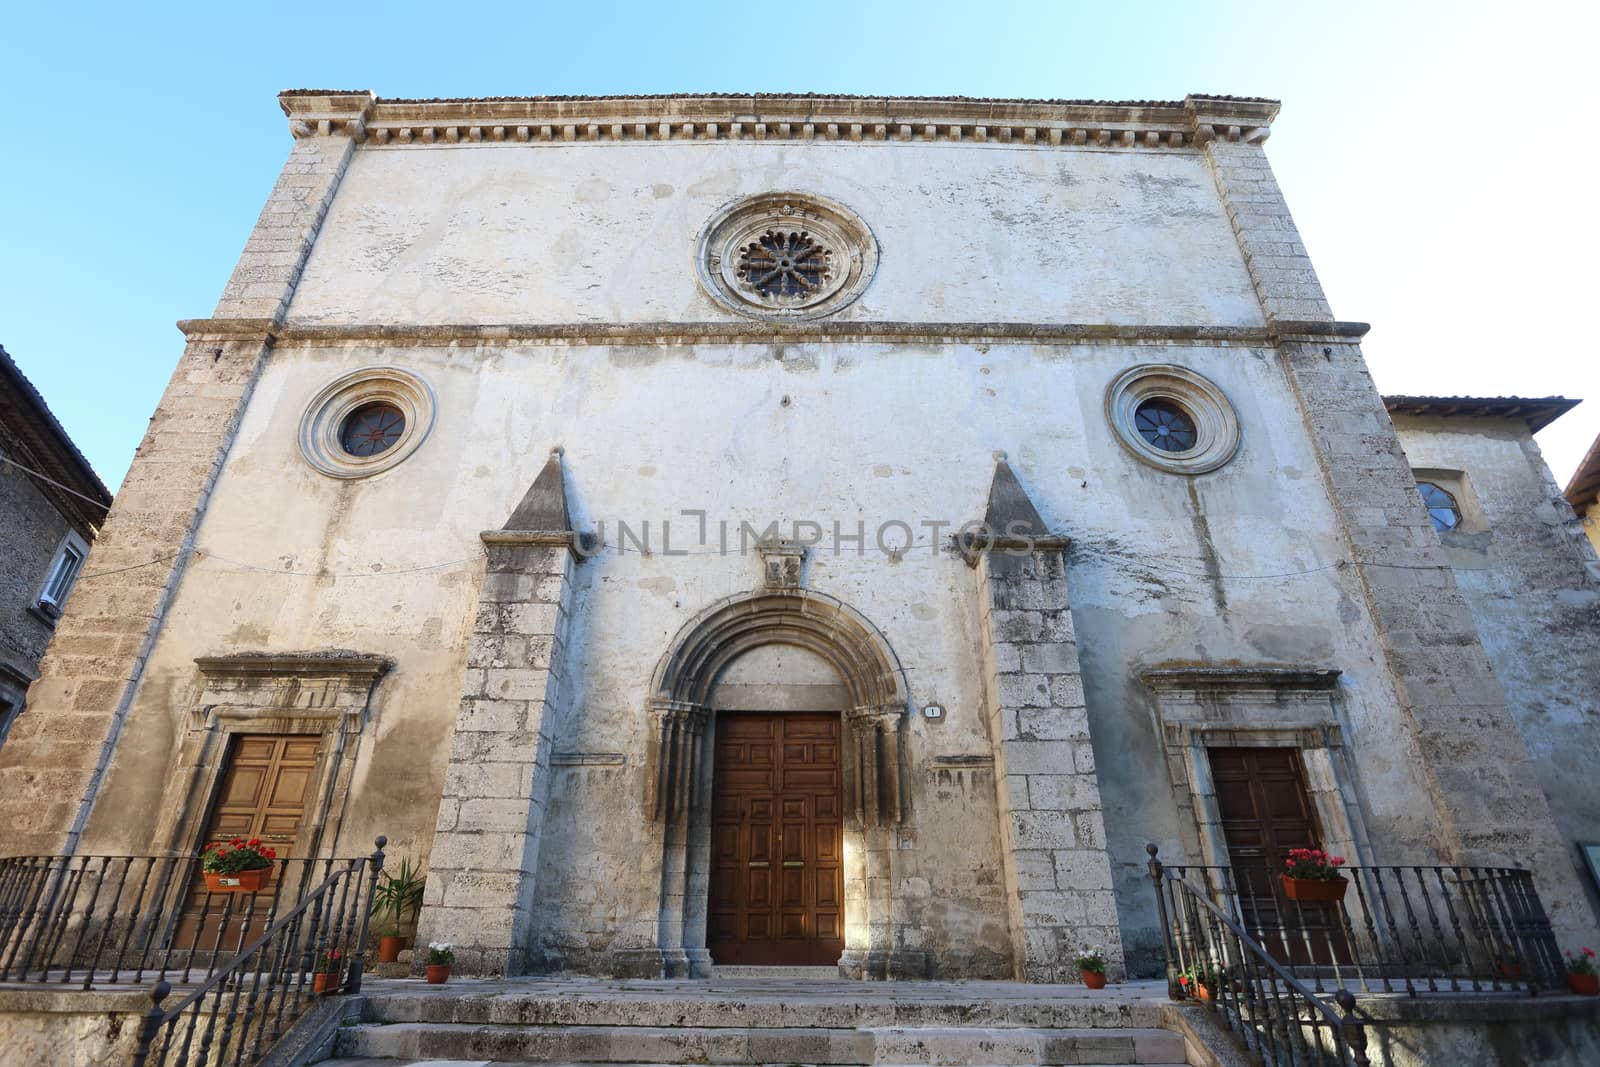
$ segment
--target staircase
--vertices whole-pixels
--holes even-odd
[[[903,1065],[1179,1065],[1188,1063],[1183,1036],[1162,1028],[1165,989],[1162,983],[1132,983],[1093,993],[1080,986],[1049,986],[994,982],[865,983],[804,977],[736,978],[701,981],[612,981],[569,979],[460,980],[440,988],[412,982],[369,981],[359,1022],[340,1029],[328,1067],[392,1067],[423,1062],[578,1064]]]

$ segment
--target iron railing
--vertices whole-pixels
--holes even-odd
[[[199,856],[152,856],[76,855],[0,857],[0,983],[55,982],[93,988],[95,984],[138,984],[170,978],[181,983],[211,978],[216,967],[238,953],[251,938],[273,924],[279,912],[296,905],[308,889],[349,863],[349,859],[279,860],[263,894],[213,893],[202,887]]]
[[[158,981],[151,992],[152,1008],[144,1015],[132,1064],[138,1067],[251,1067],[270,1051],[279,1038],[324,994],[360,992],[374,891],[384,860],[385,837],[379,836],[374,854],[339,866],[229,960],[212,971],[206,980],[167,1009],[162,1006],[173,987],[167,980]]]
[[[1531,994],[1565,987],[1565,966],[1530,872],[1522,869],[1448,865],[1346,867],[1341,870],[1348,883],[1342,900],[1324,905],[1289,899],[1278,876],[1281,868],[1242,864],[1231,867],[1168,865],[1167,873],[1197,886],[1285,967],[1321,993],[1328,978],[1335,987],[1350,983],[1366,992],[1525,991]]]
[[[1239,921],[1210,900],[1206,890],[1160,862],[1155,845],[1149,845],[1149,871],[1156,892],[1165,952],[1170,994],[1176,999],[1195,999],[1215,1009],[1258,1061],[1268,1067],[1369,1067],[1366,1028],[1356,1012],[1354,995],[1341,988],[1334,997],[1342,1016],[1249,935]]]

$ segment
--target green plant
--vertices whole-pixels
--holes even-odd
[[[330,948],[318,954],[313,973],[322,974],[338,974],[342,969],[342,951],[337,948]]]
[[[1596,954],[1592,948],[1584,947],[1581,951],[1581,955],[1576,956],[1568,950],[1565,954],[1567,968],[1570,974],[1579,975],[1597,975]]]
[[[432,966],[450,966],[454,963],[453,947],[452,943],[430,943],[428,946],[426,964]]]
[[[1178,982],[1186,994],[1194,994],[1196,986],[1204,986],[1208,988],[1216,988],[1216,974],[1208,964],[1198,964],[1179,973]]]
[[[380,917],[380,936],[398,936],[402,927],[409,921],[414,923],[421,910],[425,885],[425,877],[420,866],[408,858],[403,860],[392,870],[383,870],[374,893],[374,910]]]
[[[236,837],[227,842],[211,842],[203,848],[203,868],[206,872],[216,874],[235,874],[243,871],[270,868],[276,858],[275,849],[265,845],[257,838],[245,839]]]
[[[1106,961],[1099,947],[1085,951],[1076,957],[1075,962],[1078,969],[1083,972],[1098,973],[1104,973],[1106,969]]]

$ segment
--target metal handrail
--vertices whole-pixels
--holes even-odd
[[[170,1009],[161,1007],[173,986],[163,978],[151,991],[152,1007],[143,1015],[132,1067],[168,1067],[199,1065],[246,1067],[258,1063],[322,992],[358,993],[361,988],[374,892],[383,864],[387,837],[378,836],[375,852],[331,873],[322,883],[302,895],[299,902]],[[328,959],[337,957],[340,982],[336,989],[317,991],[315,978]]]
[[[86,854],[0,857],[0,983],[78,982],[85,991],[101,984],[140,984],[173,976],[186,983],[197,970],[209,976],[214,965],[241,951],[249,931],[273,923],[279,909],[299,900],[310,885],[329,874],[347,858],[282,859],[276,862],[265,906],[255,894],[197,892],[202,855],[169,853],[132,855]],[[192,924],[185,945],[179,929],[187,918]]]
[[[1264,862],[1229,866],[1167,865],[1167,870],[1198,883],[1258,941],[1272,949],[1282,963],[1321,993],[1324,975],[1332,974],[1335,984],[1353,980],[1365,991],[1404,991],[1413,996],[1431,992],[1524,990],[1531,994],[1565,987],[1565,967],[1531,872],[1521,868],[1448,865],[1367,865],[1342,868],[1346,891],[1340,900],[1310,905],[1288,896],[1278,878],[1282,868]]]
[[[1208,899],[1204,888],[1166,870],[1157,856],[1157,846],[1150,843],[1148,869],[1156,891],[1168,976],[1169,996],[1181,1000],[1180,970],[1218,975],[1207,1004],[1219,1011],[1250,1052],[1271,1067],[1304,1067],[1309,1064],[1330,1063],[1348,1067],[1370,1067],[1365,1026],[1355,1012],[1355,997],[1343,988],[1334,995],[1343,1017],[1267,952],[1234,919]],[[1167,894],[1174,894],[1174,914],[1169,922]]]

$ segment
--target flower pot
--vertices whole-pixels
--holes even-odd
[[[325,972],[313,974],[313,994],[318,996],[331,994],[337,992],[339,988],[341,976],[339,972]]]
[[[1568,985],[1574,993],[1585,996],[1595,996],[1600,995],[1600,975],[1592,974],[1578,974],[1568,973]]]
[[[393,963],[397,961],[399,953],[404,946],[405,938],[398,935],[380,935],[378,942],[378,962],[383,963]]]
[[[1079,973],[1085,986],[1090,989],[1101,989],[1105,987],[1106,983],[1106,976],[1104,972],[1097,972],[1084,970]]]
[[[215,893],[225,893],[229,892],[252,893],[260,891],[264,886],[271,872],[271,867],[264,867],[227,874],[212,872],[203,872],[208,891]]]
[[[1285,894],[1288,899],[1304,903],[1335,903],[1342,900],[1348,887],[1347,879],[1340,877],[1330,880],[1299,879],[1280,873],[1279,878]]]
[[[1522,969],[1519,963],[1501,962],[1497,965],[1500,976],[1505,979],[1516,980],[1520,979],[1522,975]]]
[[[1197,1000],[1208,1003],[1212,1001],[1214,997],[1211,987],[1207,985],[1199,983],[1194,983],[1194,994]]]
[[[451,965],[445,964],[440,965],[428,964],[426,968],[426,981],[430,984],[442,984],[448,981],[451,971]]]

